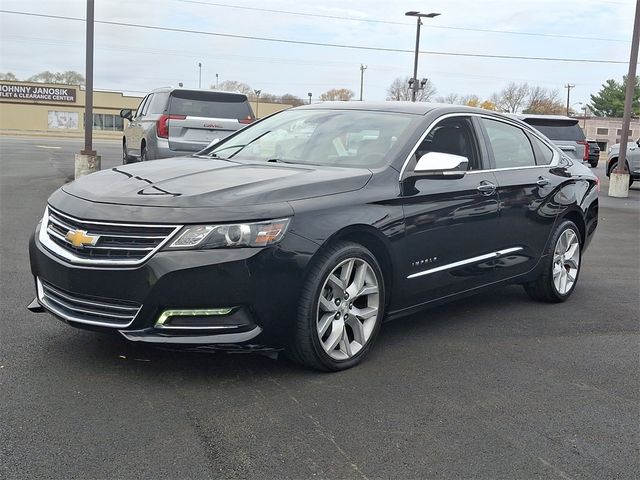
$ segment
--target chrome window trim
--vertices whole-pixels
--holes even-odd
[[[38,238],[41,244],[48,250],[57,256],[68,261],[72,264],[82,266],[103,266],[107,267],[116,266],[123,266],[128,267],[141,265],[145,262],[173,238],[182,227],[182,225],[158,224],[143,224],[121,223],[108,222],[87,220],[83,220],[61,212],[47,205],[42,221]],[[173,231],[167,235],[165,239],[152,249],[142,259],[128,260],[119,260],[87,259],[79,257],[72,252],[61,247],[52,241],[49,237],[48,233],[49,213],[51,210],[55,214],[81,224],[85,223],[118,227],[151,228],[173,228]]]
[[[84,319],[73,315],[69,315],[50,303],[46,299],[42,282],[39,277],[36,280],[37,298],[41,306],[55,315],[60,317],[67,321],[97,326],[121,329],[131,326],[137,317],[142,307],[142,306],[136,311],[129,323],[125,324],[120,323],[104,322]],[[103,306],[101,302],[96,302],[95,306]],[[83,303],[91,303],[87,301],[83,301]],[[56,287],[52,288],[57,291]]]
[[[436,267],[412,274],[408,275],[406,279],[411,279],[430,274],[448,270],[462,266],[486,260],[498,258],[508,254],[523,250],[523,247],[514,247],[505,249],[458,261]]]
[[[536,165],[521,167],[510,167],[487,169],[466,171],[466,173],[479,173],[500,171],[509,170],[519,170],[533,168],[547,168],[557,166],[560,158],[557,147],[542,137],[532,128],[524,129],[523,126],[510,119],[474,112],[458,112],[441,115],[430,124],[411,150],[404,162],[400,172],[398,180],[401,182],[409,163],[420,145],[428,135],[439,122],[448,118],[459,117],[475,117],[502,122],[506,124],[527,132],[537,138],[550,148],[554,154],[551,163],[543,165]],[[477,141],[483,141],[482,137]]]

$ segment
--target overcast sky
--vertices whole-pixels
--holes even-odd
[[[405,11],[439,12],[443,15],[423,22],[420,50],[439,52],[586,59],[628,62],[635,0],[325,0],[312,2],[301,0],[96,0],[96,20],[121,22],[182,29],[300,41],[412,50],[415,45],[415,20],[404,16]],[[215,84],[216,79],[245,81],[254,88],[277,94],[292,93],[304,98],[311,91],[315,97],[330,88],[347,87],[359,94],[360,64],[366,64],[364,95],[366,100],[382,100],[393,78],[412,74],[414,54],[280,43],[113,25],[95,25],[95,87],[136,93],[180,82],[195,88],[198,83],[198,62],[202,62],[202,86]],[[573,83],[572,102],[587,101],[607,78],[621,79],[628,69],[626,64],[575,63],[420,54],[419,77],[430,77],[441,96],[449,93],[476,94],[484,99],[513,80],[558,89],[565,95],[564,83]],[[84,22],[0,13],[0,69],[24,78],[41,71],[84,70]],[[85,0],[0,0],[1,10],[85,18]],[[251,8],[279,10],[340,18],[329,18],[260,11]],[[452,29],[443,27],[509,31],[521,34]]]

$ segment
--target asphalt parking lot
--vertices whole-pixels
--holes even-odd
[[[0,477],[5,478],[500,478],[636,478],[640,469],[640,327],[640,187],[634,185],[627,200],[606,197],[608,183],[601,164],[596,171],[602,179],[599,228],[585,257],[578,287],[569,301],[558,305],[534,304],[517,285],[430,310],[384,326],[373,352],[362,365],[342,373],[322,374],[304,370],[288,362],[251,354],[182,353],[132,345],[121,339],[73,329],[45,314],[32,314],[24,308],[34,297],[26,244],[49,195],[73,175],[73,154],[81,149],[81,140],[0,137],[0,263],[1,267],[0,368]],[[95,146],[103,158],[103,169],[121,163],[119,141],[97,141]]]

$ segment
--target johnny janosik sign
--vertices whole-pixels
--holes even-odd
[[[4,99],[23,100],[36,100],[62,102],[76,102],[76,89],[72,88],[41,86],[30,86],[10,84],[0,83],[0,98]]]

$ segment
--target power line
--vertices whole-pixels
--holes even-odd
[[[228,8],[290,15],[317,18],[346,21],[352,21],[368,23],[386,24],[408,26],[414,26],[413,23],[374,19],[369,19],[322,14],[299,12],[292,11],[234,5],[214,2],[210,2],[195,0],[173,0],[178,2]],[[537,32],[523,32],[508,30],[501,30],[465,27],[459,27],[428,24],[424,28],[442,29],[488,33],[509,34],[513,35],[534,36],[555,38],[615,42],[630,43],[628,40],[598,37],[581,36],[558,34],[549,34]]]
[[[328,43],[274,38],[223,33],[177,28],[101,20],[95,20],[96,24],[120,26],[153,30],[214,36],[220,37],[261,41],[267,42],[338,48],[397,53],[413,53],[414,50],[356,45]],[[481,58],[506,59],[579,63],[610,64],[628,64],[624,61],[589,59],[563,58],[481,54],[454,52],[426,51],[420,51],[421,54],[462,57]],[[0,10],[0,13],[45,18],[85,22],[83,18],[5,10]]]

